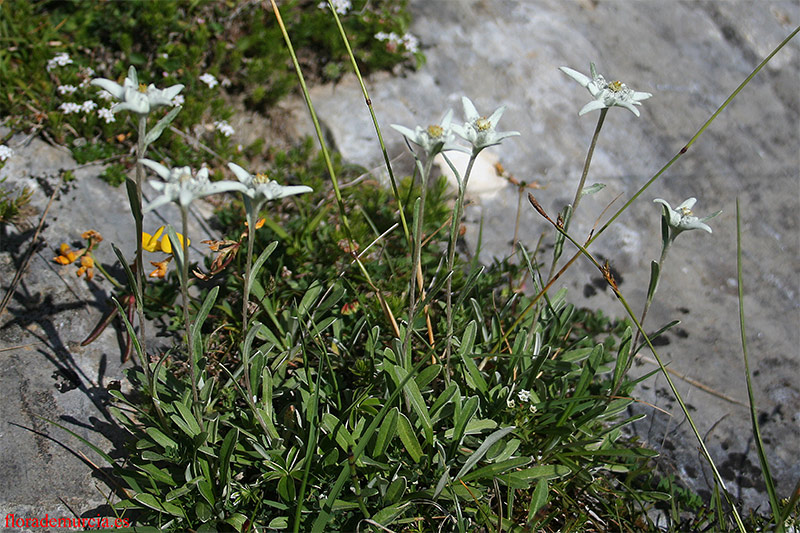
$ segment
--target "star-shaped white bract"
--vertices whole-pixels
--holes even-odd
[[[640,113],[636,106],[641,105],[641,101],[651,97],[652,93],[634,91],[619,81],[607,82],[603,76],[598,74],[594,63],[590,63],[591,78],[568,67],[559,67],[560,70],[588,89],[594,100],[588,103],[580,110],[579,116],[591,111],[618,106],[628,109],[638,117]]]
[[[466,121],[463,126],[454,125],[452,128],[454,132],[467,141],[473,146],[473,149],[476,153],[486,147],[498,144],[505,138],[518,135],[520,133],[515,131],[505,132],[499,132],[495,129],[498,122],[505,110],[505,106],[502,106],[494,111],[488,118],[479,114],[476,109],[471,100],[465,96],[462,99]]]
[[[144,208],[143,212],[149,212],[163,205],[173,202],[178,204],[184,210],[196,199],[215,194],[230,191],[243,191],[247,188],[240,183],[229,181],[210,182],[208,176],[208,168],[203,168],[194,175],[189,167],[179,167],[170,169],[163,165],[154,161],[146,159],[140,159],[141,163],[156,172],[165,181],[149,180],[150,185],[161,193]]]
[[[422,147],[425,152],[427,157],[430,158],[441,152],[451,150],[464,150],[463,148],[454,143],[455,137],[451,126],[452,116],[452,110],[448,110],[442,117],[438,124],[431,125],[426,128],[418,126],[413,130],[400,125],[394,124],[390,126],[405,136],[409,141]]]
[[[688,230],[701,229],[712,234],[712,230],[705,222],[720,214],[720,210],[706,217],[700,218],[694,215],[691,209],[696,202],[696,198],[689,198],[673,209],[667,201],[658,198],[653,201],[662,204],[665,217],[669,226],[674,232],[672,239],[679,233]]]
[[[146,87],[138,84],[138,77],[135,69],[132,65],[122,85],[106,78],[95,78],[90,83],[107,91],[120,101],[111,107],[112,112],[128,110],[140,115],[146,115],[152,110],[160,106],[171,106],[173,98],[185,87],[181,84],[174,85],[166,89],[157,89],[152,83]]]
[[[283,186],[272,180],[263,174],[252,175],[243,168],[233,163],[228,163],[228,166],[235,175],[243,187],[242,192],[245,203],[246,210],[254,217],[266,201],[283,198],[289,196],[305,193],[314,191],[309,187],[304,185],[292,186]]]

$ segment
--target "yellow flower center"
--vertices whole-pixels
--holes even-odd
[[[443,128],[441,126],[437,125],[431,125],[427,127],[427,132],[431,138],[438,138],[442,136],[444,132]]]
[[[143,83],[140,83],[138,88],[139,92],[143,93],[147,93],[147,85]]]
[[[617,80],[612,82],[608,84],[608,88],[613,92],[618,92],[622,90],[623,88],[623,84],[621,81]]]
[[[270,180],[266,174],[258,173],[253,177],[253,182],[259,184],[267,184],[271,181]]]
[[[480,117],[475,121],[475,125],[479,132],[480,131],[486,131],[490,129],[491,127],[491,122],[485,117]]]
[[[682,215],[682,216],[686,217],[691,216],[693,215],[692,210],[687,207],[683,207],[679,209],[681,210],[680,211]]]

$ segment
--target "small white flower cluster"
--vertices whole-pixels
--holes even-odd
[[[341,15],[345,15],[352,7],[351,0],[332,0],[332,3],[337,13]],[[323,0],[318,5],[318,9],[326,9],[328,6],[328,2]]]
[[[69,85],[61,85],[57,87],[57,89],[58,93],[62,95],[71,94],[77,91],[77,87],[67,84]]]
[[[67,53],[61,53],[48,60],[46,68],[48,72],[54,68],[58,66],[63,66],[74,63]]]
[[[182,106],[185,100],[183,95],[179,94],[178,94],[171,100],[171,104],[173,107]]]
[[[399,45],[402,45],[407,52],[412,54],[419,51],[419,42],[416,36],[407,32],[402,36],[400,36],[394,32],[389,33],[383,32],[379,32],[374,35],[374,38],[380,41],[387,41],[387,48],[393,53]]]
[[[5,145],[0,145],[0,161],[6,161],[6,160],[14,155],[14,151],[9,147]]]
[[[234,129],[228,122],[223,120],[224,121],[215,121],[214,124],[215,128],[226,137],[229,137],[235,133]]]
[[[537,410],[536,406],[531,402],[532,396],[530,391],[522,389],[517,393],[517,397],[521,403],[530,403],[529,408],[530,412],[535,413]],[[514,408],[516,404],[515,400],[511,396],[507,400],[507,406],[510,408]]]
[[[70,114],[83,112],[84,113],[88,113],[92,111],[97,108],[97,104],[90,100],[85,100],[82,104],[78,104],[73,102],[65,102],[59,105],[59,109],[65,114]]]
[[[200,81],[206,84],[209,88],[213,88],[219,84],[215,76],[209,73],[205,73],[199,77]]]
[[[106,123],[110,123],[115,122],[115,118],[114,114],[110,108],[100,108],[97,113],[100,118],[104,119]]]
[[[105,90],[100,90],[97,94],[98,97],[104,100],[109,101],[113,100],[114,96],[109,92]]]

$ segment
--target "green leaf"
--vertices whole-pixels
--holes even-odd
[[[200,434],[202,430],[201,430],[200,426],[188,407],[178,400],[174,405],[179,412],[183,421],[185,421],[185,426],[181,428],[191,437],[193,438]],[[177,417],[173,415],[172,419],[175,420]]]
[[[459,354],[467,370],[466,382],[471,388],[476,389],[484,395],[488,392],[488,386],[472,358],[473,346],[477,330],[476,322],[473,320],[468,325],[462,338],[461,346],[459,350]]]
[[[407,487],[407,479],[403,476],[399,476],[392,482],[386,490],[386,493],[384,499],[388,504],[392,504],[396,503],[401,499],[405,492]]]
[[[157,428],[153,426],[148,426],[145,430],[146,432],[151,438],[165,449],[178,449],[178,443],[168,437],[162,432]]]
[[[648,305],[651,303],[657,289],[660,273],[660,264],[656,261],[651,261],[651,271],[647,295],[647,301]]]
[[[148,507],[157,511],[162,512],[178,517],[185,518],[183,511],[178,507],[170,503],[159,501],[154,495],[143,493],[132,496],[134,500]]]
[[[203,349],[201,341],[201,333],[202,327],[208,315],[216,300],[220,288],[216,286],[211,289],[206,297],[191,326],[191,334],[194,340],[195,359],[199,358],[203,353]]]
[[[180,239],[178,237],[176,231],[172,225],[167,225],[166,230],[172,251],[172,255],[175,260],[176,268],[179,278],[183,282],[188,283],[188,280],[183,280],[183,265],[185,260],[183,246]],[[184,235],[185,240],[189,238]],[[188,240],[186,243],[188,245]],[[188,246],[187,247],[188,252]]]
[[[176,106],[171,109],[168,114],[161,118],[157,123],[146,135],[144,141],[145,148],[158,139],[166,128],[175,118],[182,108],[181,106]]]
[[[258,273],[263,265],[278,245],[278,241],[273,241],[264,249],[258,257],[256,261],[253,263],[248,281],[248,286],[252,287],[255,279]]]
[[[426,386],[437,377],[440,372],[443,366],[439,364],[432,364],[427,367],[420,372],[415,379],[418,388],[422,390]]]
[[[406,508],[412,504],[410,503],[403,503],[401,504],[397,503],[384,508],[379,511],[372,516],[372,520],[384,527],[391,525],[398,517],[402,515]]]
[[[393,438],[396,432],[397,422],[397,417],[400,411],[394,406],[386,415],[382,423],[378,432],[373,453],[373,457],[377,459],[383,456],[389,444]]]
[[[422,449],[416,436],[413,428],[409,420],[403,413],[399,413],[398,416],[397,431],[406,450],[416,464],[419,462],[423,454]]]
[[[230,481],[230,473],[231,459],[233,452],[238,440],[239,432],[239,428],[233,427],[227,433],[223,441],[219,454],[219,493],[221,497],[223,493],[231,494],[224,490]]]
[[[571,472],[571,469],[563,465],[540,465],[525,470],[507,473],[498,476],[498,479],[511,488],[527,489],[533,481],[540,479],[553,479],[565,476]]]
[[[601,183],[596,183],[589,186],[584,187],[579,195],[582,197],[586,195],[590,195],[594,194],[598,192],[606,187],[606,185]]]
[[[434,402],[429,410],[429,414],[433,424],[439,419],[440,410],[448,403],[451,398],[459,392],[458,385],[453,381],[451,381],[450,385],[444,390]]]
[[[300,320],[304,317],[311,307],[317,300],[323,288],[322,284],[318,281],[314,281],[305,293],[297,309],[297,316]]]
[[[126,178],[125,182],[127,195],[128,195],[129,205],[131,209],[131,212],[135,220],[142,220],[141,206],[138,199],[138,194],[135,181]]]
[[[136,466],[148,475],[152,480],[172,486],[178,485],[170,475],[169,475],[167,471],[160,469],[151,463],[141,464]]]
[[[475,395],[467,399],[458,415],[453,428],[452,437],[451,454],[460,445],[465,433],[468,422],[470,422],[477,411],[479,404],[479,400]]]
[[[333,414],[327,412],[322,415],[320,423],[321,427],[326,430],[326,432],[334,437],[338,445],[345,451],[351,450],[355,445],[353,438],[340,420],[336,418]]]
[[[135,297],[137,306],[141,306],[141,301],[138,297],[138,282],[135,275],[133,273],[130,266],[120,250],[112,243],[112,248],[120,263],[124,268],[128,281],[128,283]],[[127,315],[118,304],[119,311],[121,317],[126,317]]]
[[[549,488],[547,479],[544,478],[539,480],[532,496],[528,513],[527,522],[530,523],[538,512],[547,504],[549,493]]]
[[[289,526],[288,521],[288,517],[278,517],[271,520],[266,529],[288,529]]]
[[[462,480],[466,482],[474,480],[486,479],[490,479],[500,474],[520,467],[530,463],[533,460],[529,457],[519,457],[499,462],[493,463],[473,471],[462,478]]]
[[[455,477],[456,479],[460,479],[472,469],[483,457],[492,445],[514,430],[515,426],[509,426],[496,431],[487,437],[479,447],[467,460],[461,469]]]
[[[408,372],[401,367],[390,363],[386,363],[387,370],[393,374],[393,379],[398,386],[405,381],[403,391],[407,400],[411,405],[420,420],[425,436],[427,445],[433,444],[433,432],[432,423],[424,400],[416,383],[413,379],[404,379],[408,376]]]

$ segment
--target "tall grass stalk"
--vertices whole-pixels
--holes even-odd
[[[387,171],[389,176],[393,195],[398,206],[400,218],[406,240],[410,245],[411,241],[408,225],[405,217],[402,200],[399,193],[396,180],[375,112],[365,84],[351,47],[350,42],[344,29],[341,23],[337,12],[332,0],[328,0],[328,4],[341,36],[355,74],[358,80],[375,129],[377,138],[379,142]]]
[[[742,261],[741,217],[738,197],[736,203],[737,266],[737,275],[739,318],[743,356],[745,367],[745,373],[751,419],[751,424],[757,452],[775,524],[775,533],[783,533],[785,529],[783,515],[780,502],[777,495],[773,478],[771,474],[765,451],[758,420],[758,416],[750,373],[747,346],[744,306],[744,291],[743,284]]]
[[[343,227],[348,240],[351,255],[355,258],[361,272],[365,277],[368,283],[375,291],[384,312],[394,327],[395,333],[398,337],[400,333],[391,310],[382,293],[372,280],[368,272],[355,252],[357,248],[353,238],[337,178],[318,118],[313,105],[297,56],[275,0],[269,0],[272,9],[282,34],[289,53],[314,127],[323,157],[334,191]]]

